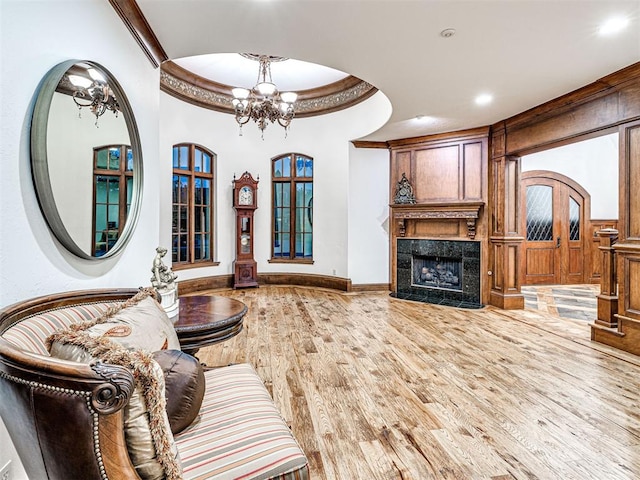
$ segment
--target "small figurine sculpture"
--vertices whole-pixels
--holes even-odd
[[[402,177],[400,181],[396,184],[396,191],[394,199],[394,204],[415,204],[416,200],[413,194],[413,190],[411,185],[406,177],[405,173],[402,173]]]
[[[151,282],[153,287],[159,290],[165,288],[172,286],[177,277],[170,268],[165,265],[162,259],[167,254],[167,249],[159,246],[156,249],[157,254],[153,262]]]
[[[177,316],[179,309],[179,304],[176,280],[177,276],[169,267],[165,265],[162,259],[167,254],[167,249],[159,246],[156,249],[157,254],[153,261],[151,283],[153,287],[157,290],[161,297],[161,304],[170,319],[177,322]]]

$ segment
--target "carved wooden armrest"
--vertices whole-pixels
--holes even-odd
[[[7,400],[0,403],[0,413],[19,453],[29,478],[135,479],[139,478],[129,458],[124,435],[123,407],[128,403],[134,388],[134,380],[130,371],[123,367],[101,363],[87,365],[34,354],[16,348],[9,342],[0,338],[0,397]]]

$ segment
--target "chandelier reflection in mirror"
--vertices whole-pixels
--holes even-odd
[[[240,54],[245,57],[259,62],[259,67],[257,83],[251,90],[244,88],[236,88],[232,89],[233,98],[232,102],[235,112],[235,118],[240,127],[239,135],[242,136],[242,126],[252,119],[256,122],[264,140],[264,131],[268,124],[276,122],[285,129],[285,139],[290,123],[294,116],[294,105],[298,95],[294,92],[279,92],[271,77],[271,63],[287,60],[287,58],[274,56],[250,54]]]
[[[90,67],[85,70],[89,77],[82,75],[69,75],[69,80],[75,88],[72,97],[79,110],[79,116],[81,116],[81,109],[87,107],[94,114],[96,118],[95,124],[98,128],[98,118],[103,115],[106,111],[112,111],[117,117],[120,106],[104,75],[94,67]]]

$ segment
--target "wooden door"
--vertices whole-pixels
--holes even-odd
[[[525,240],[523,246],[523,259],[521,267],[523,285],[542,284],[576,284],[585,282],[586,253],[584,233],[590,231],[585,227],[590,215],[590,198],[588,193],[578,184],[569,178],[554,172],[542,171],[531,171],[522,174],[521,203],[523,211],[521,218]]]

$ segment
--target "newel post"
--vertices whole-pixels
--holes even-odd
[[[615,229],[603,229],[597,232],[600,239],[600,244],[599,248],[602,253],[602,263],[601,272],[600,293],[597,297],[597,318],[594,323],[610,328],[617,328],[618,297],[617,292],[616,263],[615,252],[613,247],[618,239],[618,231]]]

